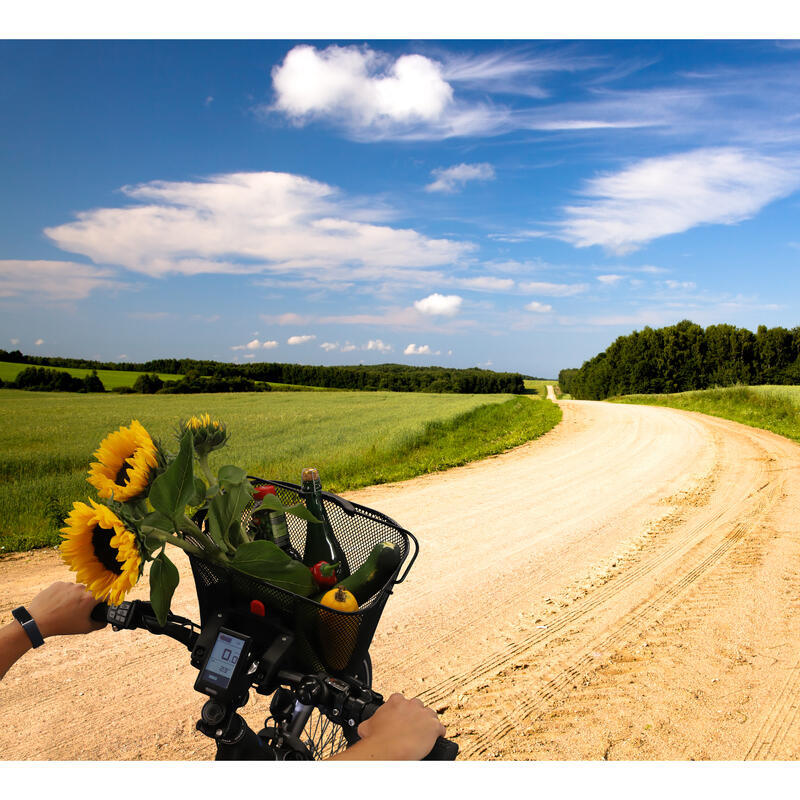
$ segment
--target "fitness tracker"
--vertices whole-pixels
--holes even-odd
[[[38,648],[44,644],[44,640],[40,631],[36,623],[28,611],[22,606],[12,609],[12,615],[22,626],[31,641],[33,648]]]

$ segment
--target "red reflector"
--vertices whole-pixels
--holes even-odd
[[[251,613],[261,616],[265,616],[265,608],[262,602],[257,600],[252,600],[250,604],[250,609]]]

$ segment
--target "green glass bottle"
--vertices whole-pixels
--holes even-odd
[[[274,511],[269,514],[269,518],[271,526],[271,531],[274,543],[289,556],[298,561],[302,560],[300,554],[295,550],[290,541],[286,516],[283,512]]]
[[[338,562],[339,566],[336,571],[339,581],[349,576],[350,572],[344,552],[333,533],[331,524],[323,503],[321,482],[317,468],[307,468],[302,471],[301,482],[306,508],[322,522],[307,522],[306,539],[303,557],[303,563],[310,567],[321,561],[333,564]]]

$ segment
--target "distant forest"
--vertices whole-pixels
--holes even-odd
[[[525,392],[523,375],[516,373],[495,372],[478,368],[452,369],[441,367],[418,367],[396,364],[344,366],[316,366],[280,363],[263,363],[237,364],[189,359],[157,359],[141,363],[114,363],[72,358],[44,357],[25,355],[18,351],[0,350],[0,361],[50,367],[121,370],[148,373],[166,373],[186,376],[181,384],[196,387],[212,378],[219,382],[235,383],[240,386],[233,391],[242,391],[248,382],[269,382],[329,388],[371,391],[431,392],[480,394],[487,393],[501,393],[520,394]],[[182,391],[167,382],[157,391]]]
[[[712,325],[704,328],[685,319],[676,325],[655,329],[648,327],[619,338],[605,350],[584,363],[579,369],[564,369],[559,374],[559,384],[562,391],[578,399],[600,400],[617,395],[671,393],[739,384],[800,384],[800,327],[791,328],[759,326],[756,333],[727,324]]]

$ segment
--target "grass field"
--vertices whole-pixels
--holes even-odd
[[[560,410],[551,403],[506,395],[466,395],[374,392],[327,392],[183,395],[124,395],[37,393],[3,389],[0,398],[0,553],[58,543],[57,529],[74,500],[84,500],[93,490],[84,480],[93,452],[105,435],[136,418],[169,449],[176,449],[173,432],[178,420],[204,411],[227,422],[232,436],[228,447],[212,456],[212,467],[234,462],[261,476],[298,482],[302,467],[318,466],[326,488],[335,491],[410,477],[497,453],[532,438],[553,427],[560,420]]]
[[[557,382],[555,379],[551,380],[540,380],[524,379],[524,385],[526,390],[534,390],[539,398],[545,398],[547,394],[546,386],[550,384],[557,388]]]
[[[659,405],[699,412],[728,419],[759,428],[765,429],[794,440],[800,442],[800,386],[766,386],[740,386],[662,395],[632,395],[613,398],[613,402]]]
[[[97,370],[98,376],[107,390],[122,386],[133,386],[136,378],[145,373],[131,371],[117,370]],[[32,365],[7,362],[0,362],[0,381],[9,382],[14,381],[19,372]],[[46,367],[67,372],[75,377],[82,378],[91,373],[91,369],[75,368]],[[162,380],[178,380],[183,376],[168,374],[158,374]]]

